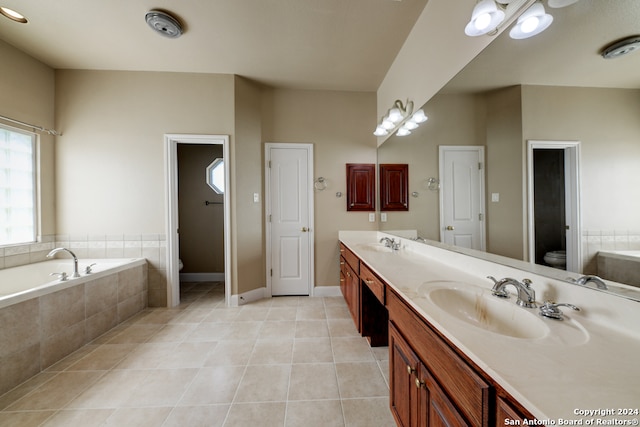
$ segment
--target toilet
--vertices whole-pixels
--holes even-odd
[[[561,269],[565,269],[566,265],[566,251],[561,250],[559,251],[552,251],[548,252],[544,255],[544,259],[545,263],[552,267]]]

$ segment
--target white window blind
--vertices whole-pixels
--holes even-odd
[[[32,242],[36,241],[36,209],[35,202],[36,198],[35,177],[35,135],[0,126],[0,246]]]

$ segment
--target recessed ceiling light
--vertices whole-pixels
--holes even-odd
[[[5,7],[0,7],[0,14],[6,17],[7,18],[19,23],[27,23],[28,21],[23,15],[9,8]]]

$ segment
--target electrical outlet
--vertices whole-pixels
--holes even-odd
[[[259,193],[253,193],[253,201],[254,203],[258,203],[259,201]]]
[[[369,213],[369,222],[375,222],[375,213]]]
[[[384,212],[382,213],[381,214],[381,222],[386,222],[387,220],[387,214],[388,213]]]

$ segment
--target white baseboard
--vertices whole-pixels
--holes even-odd
[[[313,288],[313,297],[327,297],[342,296],[342,294],[339,286],[317,286]]]
[[[218,281],[225,281],[225,276],[224,272],[221,273],[180,273],[179,275],[180,281],[189,282],[197,282]]]

